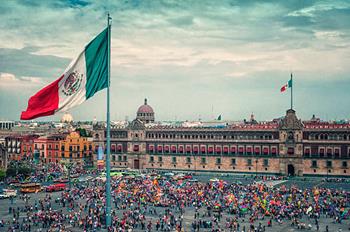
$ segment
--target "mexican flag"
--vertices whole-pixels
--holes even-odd
[[[286,88],[291,88],[292,86],[292,78],[286,83],[288,84],[283,85],[280,90],[282,92],[286,91],[288,89]]]
[[[108,87],[108,54],[109,50],[108,45],[108,28],[107,28],[94,38],[90,43],[86,45],[84,50],[70,64],[59,78],[38,92],[29,99],[27,110],[22,112],[21,116],[21,120],[29,120],[40,117],[52,115],[58,112],[64,112],[82,103],[93,96],[97,92]]]

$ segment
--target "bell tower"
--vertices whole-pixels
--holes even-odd
[[[280,141],[279,145],[280,157],[281,161],[280,162],[280,173],[286,175],[294,175],[303,176],[303,160],[302,162],[303,148],[302,142],[303,136],[303,125],[300,119],[297,118],[296,113],[292,108],[286,111],[286,115],[281,121],[279,127],[279,135]]]

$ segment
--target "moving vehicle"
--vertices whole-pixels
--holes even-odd
[[[23,193],[36,193],[42,191],[42,189],[41,184],[37,183],[25,183],[27,184],[22,184],[20,188],[20,191]]]
[[[69,181],[69,179],[67,178],[58,178],[60,179],[56,179],[52,182],[57,183],[68,183]]]
[[[0,194],[0,199],[3,199],[12,197],[16,197],[17,195],[17,191],[12,189],[3,189],[2,194]]]
[[[61,191],[66,189],[66,184],[62,183],[58,183],[60,184],[54,184],[46,187],[46,192],[48,192]]]

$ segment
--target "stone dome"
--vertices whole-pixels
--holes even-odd
[[[137,115],[136,119],[138,119],[145,123],[155,122],[154,121],[154,113],[153,108],[149,105],[147,104],[147,100],[145,97],[144,104],[139,107],[137,111]]]
[[[144,100],[144,105],[142,105],[138,108],[137,113],[154,113],[153,108],[149,105],[147,103],[147,99]]]
[[[74,120],[73,119],[72,115],[66,112],[66,114],[65,112],[61,119],[61,122],[64,123],[70,123]]]

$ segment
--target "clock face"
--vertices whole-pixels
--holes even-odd
[[[291,130],[289,133],[288,131],[288,140],[294,140],[294,134]]]

